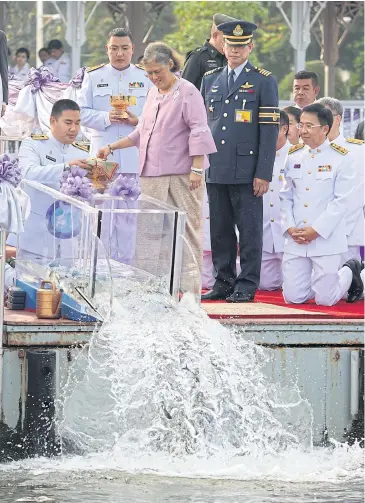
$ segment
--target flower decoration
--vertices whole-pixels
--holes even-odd
[[[10,157],[5,154],[0,156],[0,183],[8,182],[15,187],[17,187],[21,179],[21,169],[18,163],[18,158],[11,160]]]
[[[123,197],[123,199],[128,200],[129,199],[133,201],[137,200],[140,194],[141,194],[141,190],[140,186],[138,182],[134,177],[130,177],[119,175],[116,179],[110,186],[108,192],[110,195],[118,197]]]
[[[49,68],[45,66],[41,66],[39,69],[31,68],[28,73],[28,79],[25,85],[30,85],[32,93],[39,91],[44,85],[49,84],[53,82],[61,82],[52,72]]]
[[[72,166],[69,170],[64,171],[61,178],[61,183],[60,192],[69,196],[75,197],[76,199],[83,200],[89,202],[94,191],[92,184],[88,178],[86,177],[87,171],[76,166]]]
[[[82,85],[84,77],[85,71],[86,71],[86,67],[83,67],[79,68],[73,77],[69,82],[72,87],[76,89],[80,89]]]

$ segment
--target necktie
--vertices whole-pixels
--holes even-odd
[[[228,89],[230,93],[234,85],[234,77],[235,73],[233,69],[232,69],[229,74]]]

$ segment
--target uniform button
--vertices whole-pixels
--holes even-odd
[[[226,113],[224,113],[223,116],[226,117],[229,115]]]
[[[304,222],[306,225],[307,221],[308,220],[303,220],[303,224]]]
[[[225,140],[221,140],[221,144],[225,144]]]
[[[311,189],[308,187],[306,187],[306,191],[309,191]]]
[[[311,157],[311,158],[315,158],[315,157],[314,153]]]
[[[275,189],[270,189],[271,192],[275,191],[273,190]]]
[[[273,203],[270,203],[270,207],[273,207],[274,206]]]
[[[214,100],[212,99],[209,101],[214,102]]]
[[[226,101],[225,99],[225,103],[228,104],[229,102],[228,98]]]
[[[253,151],[250,151],[251,156],[253,153]]]
[[[321,149],[318,148],[317,151],[319,154],[321,151]]]
[[[304,207],[308,207],[308,204],[304,204]]]
[[[308,171],[308,174],[312,174],[312,171]]]
[[[274,219],[272,218],[269,220],[272,222],[274,222]]]
[[[222,130],[226,130],[226,126],[224,126],[223,125]]]

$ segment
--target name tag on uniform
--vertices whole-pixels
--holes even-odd
[[[56,158],[54,158],[50,156],[46,155],[46,159],[50,160],[51,161],[56,162]]]
[[[235,110],[235,122],[251,123],[252,121],[252,111],[250,110]]]
[[[108,84],[106,83],[102,84],[98,84],[97,87],[99,88],[104,87],[108,87]]]
[[[322,165],[324,166],[319,166],[318,168],[318,172],[331,172],[332,170],[332,166],[330,165]]]

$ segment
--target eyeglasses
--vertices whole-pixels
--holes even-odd
[[[317,125],[309,124],[297,123],[296,126],[297,129],[302,130],[305,126],[308,131],[309,131],[313,128],[318,127],[322,127],[322,125],[321,124]]]

